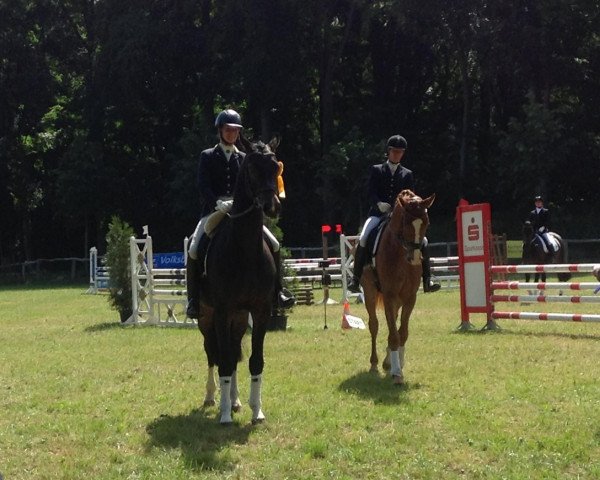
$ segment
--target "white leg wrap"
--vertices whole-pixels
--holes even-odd
[[[231,384],[231,377],[219,377],[221,395],[220,404],[220,424],[228,424],[233,422],[231,414],[232,409],[231,396],[231,392],[230,388]]]
[[[239,399],[239,393],[237,381],[237,371],[234,371],[231,378],[230,391],[230,395],[232,406],[232,410],[237,412],[241,407],[241,403]]]
[[[390,362],[391,366],[390,373],[393,376],[400,376],[401,374],[401,369],[399,355],[399,351],[397,350],[392,350],[394,351],[390,351]]]
[[[265,417],[261,409],[262,405],[261,397],[262,381],[262,375],[251,376],[250,394],[249,403],[252,410],[252,422],[259,422],[265,419]]]
[[[405,356],[405,347],[399,347],[398,351],[399,355],[399,359],[400,371],[402,372],[405,362],[404,358]]]
[[[216,384],[214,374],[214,367],[208,367],[208,373],[206,385],[206,394],[204,402],[205,405],[214,405],[215,403]]]

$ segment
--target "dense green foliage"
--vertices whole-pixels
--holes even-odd
[[[0,4],[0,262],[86,253],[91,245],[102,247],[108,220],[116,213],[137,228],[148,223],[160,250],[178,248],[197,220],[196,163],[199,151],[215,144],[214,113],[227,105],[241,111],[248,132],[267,138],[276,131],[284,137],[278,154],[285,163],[287,199],[281,223],[287,246],[317,244],[321,222],[342,223],[348,233],[356,232],[367,210],[363,193],[367,166],[383,158],[385,138],[400,131],[410,142],[405,164],[417,173],[419,193],[439,195],[432,212],[432,237],[438,240],[452,240],[454,211],[458,198],[491,202],[499,231],[516,232],[536,192],[545,194],[555,210],[559,228],[571,238],[600,235],[591,215],[599,206],[600,117],[600,13],[596,0],[516,0],[447,2],[438,0],[333,1],[301,0],[172,0],[168,1],[62,0],[14,0]]]
[[[132,227],[117,216],[113,216],[109,224],[106,240],[107,248],[105,259],[106,265],[110,270],[109,293],[109,302],[113,308],[117,310],[121,315],[121,320],[126,321],[132,313],[132,294],[131,275],[130,252],[129,242],[134,233]]]

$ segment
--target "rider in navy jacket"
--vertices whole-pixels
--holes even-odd
[[[370,206],[368,217],[363,226],[354,257],[353,277],[348,287],[349,291],[356,293],[360,292],[360,279],[367,255],[365,250],[369,234],[380,224],[383,219],[392,209],[398,194],[405,189],[414,190],[414,179],[413,172],[400,164],[402,158],[407,147],[406,139],[398,134],[388,138],[387,147],[387,161],[381,164],[373,165],[369,169],[368,198]],[[434,292],[440,289],[440,284],[431,281],[430,264],[426,237],[421,247],[422,257],[423,279],[423,287],[425,292]]]
[[[382,212],[378,205],[382,202],[393,206],[397,196],[403,189],[409,189],[414,191],[414,179],[412,171],[399,164],[392,173],[390,161],[384,163],[370,166],[370,171],[368,187],[368,196],[370,208],[367,216],[373,216],[382,217]]]
[[[202,151],[198,165],[197,183],[200,195],[200,199],[202,204],[200,216],[204,217],[214,212],[218,200],[223,199],[232,198],[239,167],[245,155],[233,145],[224,145],[220,143],[212,148]],[[228,153],[230,155],[229,159],[225,158]]]
[[[529,214],[528,220],[530,221],[536,234],[540,236],[546,245],[549,251],[555,251],[555,247],[548,237],[548,233],[550,230],[550,213],[548,209],[544,207],[543,197],[537,195],[534,200],[535,207]]]
[[[200,214],[201,218],[190,240],[186,270],[186,278],[188,299],[186,313],[189,318],[198,318],[199,314],[200,294],[199,282],[204,272],[203,262],[209,240],[203,229],[208,217],[217,209],[223,212],[228,212],[233,201],[233,194],[237,177],[241,163],[246,155],[236,147],[242,127],[241,116],[234,110],[228,109],[218,114],[215,123],[219,137],[219,142],[216,146],[202,151],[199,160],[197,181],[202,205]],[[264,227],[265,235],[271,244],[277,273],[276,282],[277,306],[284,308],[289,308],[296,302],[292,294],[284,290],[282,286],[279,244],[273,234]]]

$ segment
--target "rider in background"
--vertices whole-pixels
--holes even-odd
[[[363,226],[355,253],[354,258],[353,276],[348,288],[349,292],[360,293],[360,280],[366,258],[366,246],[369,235],[381,222],[388,213],[392,210],[398,194],[405,189],[414,190],[414,181],[413,172],[400,164],[407,148],[407,142],[405,138],[399,135],[394,135],[387,140],[387,160],[383,163],[370,166],[368,185],[368,199],[370,206],[368,217]],[[423,275],[423,287],[425,292],[434,292],[440,289],[440,284],[431,281],[430,263],[427,245],[427,238],[425,238],[421,246]]]
[[[210,240],[204,229],[208,217],[217,210],[227,213],[231,208],[233,201],[233,196],[237,175],[245,154],[238,149],[240,133],[243,127],[241,117],[235,110],[227,109],[218,114],[215,121],[218,135],[219,143],[213,147],[202,151],[199,159],[197,181],[202,205],[200,215],[200,220],[191,238],[188,251],[187,272],[187,292],[188,300],[186,313],[189,318],[198,318],[200,298],[200,279],[204,272],[204,257]],[[265,235],[270,241],[277,270],[276,289],[278,296],[277,302],[280,307],[289,308],[296,302],[294,297],[283,292],[281,281],[281,264],[279,244],[274,235],[264,227]]]
[[[548,233],[550,230],[550,213],[548,209],[544,207],[543,197],[538,195],[534,199],[535,208],[529,213],[528,220],[531,224],[535,233],[541,237],[546,246],[549,251],[554,251],[555,247],[548,237]]]

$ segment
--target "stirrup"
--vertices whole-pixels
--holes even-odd
[[[352,293],[361,293],[361,288],[359,280],[353,277],[351,281],[348,285],[348,291]]]
[[[195,301],[190,299],[187,304],[186,311],[186,316],[191,319],[198,319],[199,317],[199,302],[195,302]]]
[[[440,290],[441,286],[439,283],[435,283],[429,279],[428,279],[423,282],[423,288],[425,293],[432,293],[437,291]]]
[[[281,308],[286,309],[293,307],[296,303],[296,299],[290,291],[286,289],[283,289],[278,292],[277,299],[278,306]]]

